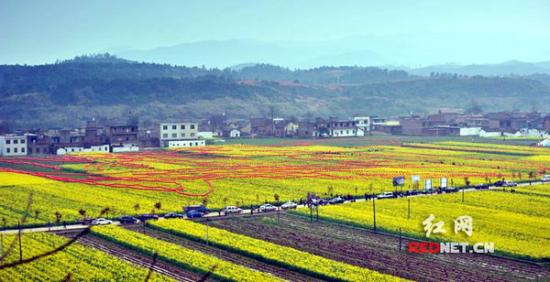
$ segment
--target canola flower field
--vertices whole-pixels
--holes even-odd
[[[148,269],[132,264],[93,248],[83,246],[77,243],[70,246],[64,250],[47,257],[25,264],[0,270],[0,281],[123,281],[143,281],[147,275]],[[49,233],[22,233],[23,259],[29,258],[57,248],[69,239]],[[19,251],[17,244],[2,261],[1,265],[19,261]],[[4,235],[3,240],[4,253],[10,244],[17,239],[15,235]],[[170,278],[157,273],[153,273],[149,281],[175,281]]]
[[[449,242],[467,242],[471,244],[479,242],[493,242],[496,251],[507,255],[537,260],[550,260],[549,236],[550,232],[550,184],[545,185],[519,187],[523,192],[532,189],[546,192],[528,193],[523,193],[498,190],[481,191],[465,193],[463,203],[461,193],[445,194],[423,197],[402,198],[391,200],[375,200],[377,228],[394,233],[398,233],[400,229],[406,235],[427,240],[423,222],[431,215],[435,216],[433,224],[443,220],[445,233],[436,234],[432,233],[428,239]],[[372,200],[345,205],[331,206],[323,206],[319,208],[319,218],[327,220],[369,228],[373,228],[374,222]],[[466,232],[454,232],[454,219],[464,215],[473,217],[473,231],[470,237]],[[296,210],[296,213],[309,216],[309,210]]]
[[[241,145],[209,146],[190,149],[150,151],[114,154],[84,154],[59,156],[0,158],[0,226],[15,226],[22,216],[27,214],[26,224],[41,224],[58,221],[75,221],[87,216],[96,217],[102,212],[105,217],[114,217],[127,214],[160,213],[171,211],[181,211],[183,206],[204,203],[211,209],[222,208],[227,205],[248,206],[269,202],[305,199],[309,191],[321,196],[340,195],[362,195],[394,190],[391,177],[404,176],[407,182],[401,190],[415,189],[410,183],[411,176],[417,175],[423,179],[434,179],[434,188],[439,185],[439,178],[448,177],[450,186],[460,186],[468,182],[472,184],[495,181],[499,179],[522,180],[538,177],[550,170],[550,153],[548,149],[519,146],[458,142],[453,142],[419,143],[400,145],[380,145],[356,147],[307,145],[301,146],[263,146]],[[32,197],[31,211],[26,210],[30,193]]]
[[[207,273],[212,271],[212,278],[222,281],[248,281],[252,282],[259,281],[282,281],[282,280],[268,273],[258,271],[220,259],[220,258],[164,241],[156,239],[140,233],[115,226],[93,227],[92,233],[96,235],[140,252],[150,256],[156,251],[160,259],[189,270],[200,273]]]

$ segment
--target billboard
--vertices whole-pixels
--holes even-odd
[[[448,186],[448,178],[440,178],[440,187],[443,188],[447,188]]]
[[[427,190],[431,190],[432,188],[432,179],[427,179],[425,180],[424,189]]]
[[[393,177],[393,186],[404,186],[405,182],[405,178],[404,176],[400,176],[398,177]]]

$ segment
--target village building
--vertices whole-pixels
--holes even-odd
[[[168,148],[182,148],[197,147],[201,147],[206,145],[206,144],[205,140],[170,140],[172,141],[168,141]]]
[[[352,120],[329,120],[328,125],[327,123],[328,135],[331,137],[348,137],[357,136],[357,132],[358,130],[356,126],[356,122]]]
[[[138,139],[139,131],[137,125],[116,125],[112,126],[109,126],[109,130],[108,132],[111,148],[113,152],[122,152],[139,151],[139,137]]]
[[[51,154],[50,145],[51,142],[49,137],[41,134],[28,134],[26,135],[27,139],[28,155],[42,155]]]
[[[425,120],[419,116],[410,116],[406,117],[400,117],[399,120],[399,124],[401,127],[401,131],[400,133],[404,135],[421,135],[423,134],[423,130],[425,127]]]
[[[156,148],[160,147],[159,134],[159,128],[155,127],[151,129],[139,129],[138,136],[138,143],[140,150],[145,150],[148,148]]]
[[[160,142],[161,146],[165,147],[169,147],[169,142],[174,141],[192,140],[198,138],[198,122],[176,122],[174,123],[161,123],[159,129],[160,127]]]
[[[7,134],[0,136],[0,155],[5,156],[24,156],[28,154],[27,145],[28,145],[27,141],[27,137],[24,135]]]

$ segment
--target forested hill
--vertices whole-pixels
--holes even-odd
[[[79,58],[54,64],[35,66],[0,66],[0,122],[15,127],[40,127],[81,126],[85,120],[93,117],[110,121],[124,121],[131,113],[138,116],[143,125],[151,125],[156,122],[169,119],[202,118],[223,112],[234,117],[268,116],[271,106],[279,116],[332,116],[347,117],[354,114],[368,114],[390,116],[432,112],[441,107],[464,108],[476,101],[485,111],[506,110],[530,110],[534,107],[544,111],[543,105],[550,105],[550,86],[548,76],[512,77],[472,77],[442,74],[425,77],[410,75],[403,71],[393,71],[377,68],[351,67],[326,67],[307,70],[291,70],[269,65],[254,65],[222,70],[132,62],[107,55]]]

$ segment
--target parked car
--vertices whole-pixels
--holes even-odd
[[[199,212],[203,214],[208,214],[209,212],[209,210],[206,206],[202,205],[190,205],[192,206],[188,206],[184,207],[184,212],[187,214],[189,211],[194,210]]]
[[[540,180],[543,182],[550,182],[550,175],[544,175],[542,179]]]
[[[150,214],[143,214],[138,217],[141,222],[144,222],[148,220],[158,220],[159,218],[159,216],[158,215]]]
[[[319,199],[312,199],[311,204],[314,205],[326,205],[330,203],[327,200],[318,198]]]
[[[487,184],[477,184],[479,185],[475,185],[474,188],[477,189],[489,189],[489,185]]]
[[[340,197],[336,197],[334,198],[333,198],[328,201],[330,205],[331,204],[339,204],[344,203],[344,199]]]
[[[505,187],[516,187],[517,185],[517,183],[510,181],[505,181],[503,185]]]
[[[295,203],[291,201],[289,201],[287,202],[282,205],[281,206],[282,209],[296,209],[298,205]]]
[[[119,218],[119,222],[122,224],[136,224],[138,221],[138,219],[134,217],[130,216],[123,216]]]
[[[499,180],[501,181],[496,181],[493,185],[496,187],[503,187],[505,185],[506,181],[504,180]]]
[[[446,193],[454,193],[459,191],[459,189],[455,187],[449,187],[445,188],[442,190]]]
[[[393,198],[394,196],[393,192],[386,192],[382,193],[378,195],[377,196],[378,199]]]
[[[273,205],[269,204],[264,204],[259,207],[259,212],[268,212],[277,211],[277,207]]]
[[[103,218],[96,218],[98,219],[94,219],[91,223],[93,225],[105,225],[114,223],[110,220]]]
[[[186,215],[179,213],[171,212],[166,214],[165,213],[164,218],[182,218]]]
[[[223,213],[226,215],[231,214],[238,214],[242,212],[244,210],[240,208],[235,206],[227,206],[223,209]]]
[[[190,211],[186,213],[187,218],[197,218],[205,216],[203,215],[205,214],[197,210],[190,210]]]

